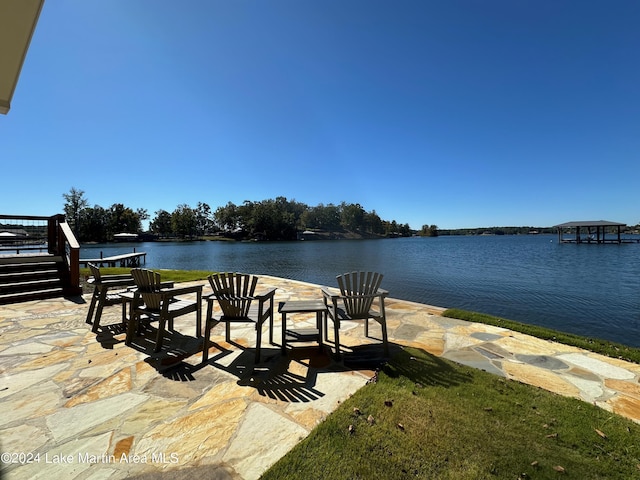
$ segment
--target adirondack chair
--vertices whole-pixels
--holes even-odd
[[[383,275],[375,272],[352,272],[336,276],[340,293],[334,293],[325,287],[321,289],[329,318],[334,322],[334,331],[336,355],[340,356],[339,331],[341,322],[348,320],[364,321],[365,336],[369,338],[369,319],[373,319],[380,324],[382,331],[382,338],[385,356],[389,355],[385,308],[384,301],[389,292],[380,288]],[[327,335],[327,326],[325,322],[325,340]]]
[[[118,275],[102,275],[99,268],[92,263],[88,263],[92,276],[88,283],[93,284],[94,288],[89,308],[86,319],[86,323],[93,324],[92,329],[94,333],[98,331],[100,323],[103,307],[122,303],[123,299],[117,291],[123,291],[135,284],[133,278],[130,274]],[[125,324],[125,315],[123,310],[122,324]],[[95,310],[95,319],[92,318]],[[110,289],[112,293],[108,293]]]
[[[252,275],[235,273],[218,273],[207,277],[214,293],[207,298],[207,310],[205,322],[205,330],[203,350],[203,363],[207,361],[210,344],[210,331],[218,324],[223,322],[226,326],[226,341],[230,343],[231,329],[231,323],[254,323],[256,330],[256,350],[255,363],[260,362],[260,355],[262,332],[262,327],[265,321],[269,320],[271,329],[273,325],[274,301],[275,288],[260,294],[255,294],[258,281],[258,277]],[[214,305],[217,301],[222,314],[218,317],[214,316]]]
[[[138,268],[130,270],[137,287],[134,293],[134,297],[131,308],[131,319],[128,325],[126,343],[130,344],[142,316],[146,316],[151,320],[159,320],[155,349],[155,353],[160,351],[162,347],[165,325],[168,321],[170,330],[173,330],[173,322],[175,318],[192,312],[196,312],[196,337],[201,337],[201,317],[202,285],[166,288],[162,281],[159,273],[145,269]],[[177,298],[182,296],[196,293],[196,301]]]

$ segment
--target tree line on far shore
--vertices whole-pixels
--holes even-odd
[[[426,225],[418,232],[411,231],[409,225],[381,219],[375,210],[367,211],[358,203],[346,203],[311,206],[282,197],[259,201],[245,201],[240,206],[230,202],[213,210],[207,203],[199,202],[195,208],[185,204],[179,205],[171,212],[162,209],[155,212],[155,216],[151,218],[146,209],[133,209],[117,202],[107,209],[97,205],[90,207],[84,191],[72,187],[69,193],[63,194],[65,216],[79,242],[104,242],[113,240],[117,233],[148,234],[155,237],[168,238],[191,239],[212,236],[223,236],[236,239],[295,240],[302,231],[329,232],[339,237],[347,233],[359,237],[407,236],[416,233],[427,236],[436,236],[438,231],[435,225]],[[143,232],[142,221],[150,220],[148,232]]]

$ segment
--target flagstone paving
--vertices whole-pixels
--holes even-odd
[[[383,361],[379,327],[371,327],[372,338],[364,338],[362,325],[345,321],[341,330],[342,358],[339,362],[325,351],[331,347],[331,335],[323,353],[316,344],[292,347],[283,355],[278,344],[269,346],[266,328],[263,337],[263,361],[254,365],[255,330],[249,325],[232,327],[232,344],[224,342],[224,326],[213,329],[209,361],[202,365],[201,340],[192,336],[195,314],[176,319],[175,332],[169,332],[162,352],[153,354],[153,325],[130,346],[125,345],[119,305],[106,308],[97,334],[84,322],[88,308],[87,297],[56,299],[0,306],[0,425],[1,475],[9,479],[59,478],[94,479],[147,478],[188,478],[255,479],[305,437],[320,422],[373,376],[376,368]],[[640,366],[496,327],[441,317],[442,308],[389,298],[386,304],[389,334],[393,349],[412,346],[454,361],[595,404],[640,423]],[[263,275],[259,286],[276,288],[276,301],[320,298],[320,286]],[[299,314],[288,317],[299,327],[313,327],[316,316]],[[274,342],[280,342],[280,317],[275,315]]]

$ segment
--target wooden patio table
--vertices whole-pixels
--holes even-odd
[[[286,347],[287,343],[300,342],[318,341],[321,351],[323,347],[322,334],[322,326],[327,314],[327,308],[322,300],[297,300],[293,301],[280,302],[278,311],[282,316],[282,341],[281,348],[283,354],[286,354]],[[297,313],[316,313],[316,328],[296,329],[287,329],[286,323],[287,319],[287,314],[294,314]],[[274,332],[270,331],[270,341],[272,342]]]

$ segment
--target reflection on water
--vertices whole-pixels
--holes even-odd
[[[336,274],[357,270],[374,270],[384,274],[383,286],[392,297],[446,307],[453,307],[482,312],[569,332],[640,346],[640,244],[610,245],[559,245],[553,235],[525,236],[477,236],[345,241],[287,242],[215,242],[167,243],[161,242],[86,246],[82,248],[81,258],[92,258],[133,252],[147,252],[146,268],[233,271],[271,275],[326,285],[335,285]]]

